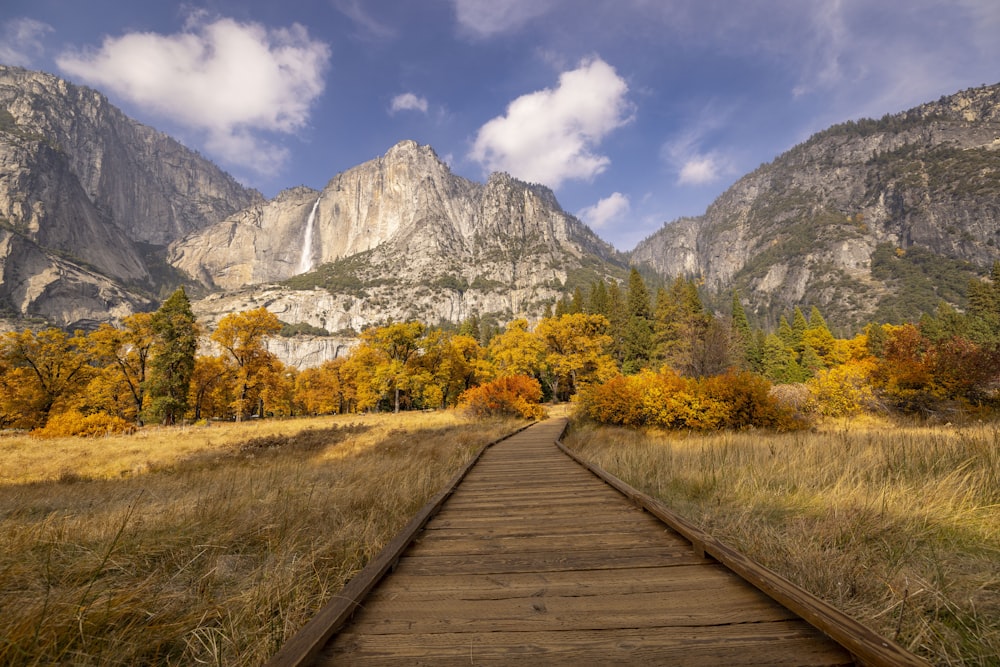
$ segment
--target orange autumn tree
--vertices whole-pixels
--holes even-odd
[[[890,405],[903,412],[932,412],[941,407],[941,402],[956,401],[966,406],[974,405],[986,399],[991,384],[997,381],[1000,365],[1000,352],[981,346],[962,336],[954,335],[933,342],[912,323],[898,326],[886,325],[881,327],[884,340],[871,378]]]
[[[541,387],[536,379],[523,375],[512,376],[504,376],[470,389],[463,393],[459,400],[460,404],[468,413],[477,418],[498,417],[518,417],[528,419],[540,419],[546,414],[539,403],[542,395]]]

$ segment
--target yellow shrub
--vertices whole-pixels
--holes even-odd
[[[834,417],[855,415],[874,405],[875,397],[870,378],[875,365],[871,359],[856,361],[850,361],[843,365],[820,371],[807,382],[812,405],[817,412],[825,416]]]
[[[49,438],[73,436],[86,437],[102,437],[114,434],[133,433],[136,429],[135,425],[119,417],[102,413],[95,413],[86,416],[75,410],[69,410],[50,417],[44,428],[32,430],[32,435],[42,438]]]

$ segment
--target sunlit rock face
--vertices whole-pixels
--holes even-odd
[[[795,304],[812,303],[846,324],[861,323],[876,314],[887,299],[897,298],[901,285],[872,268],[873,259],[889,250],[903,258],[922,252],[940,262],[965,261],[982,270],[1000,258],[1000,86],[988,86],[963,92],[882,120],[840,124],[820,133],[740,179],[700,216],[670,223],[638,245],[631,255],[632,262],[649,264],[665,276],[700,276],[709,291],[729,293],[735,287],[759,314],[771,317]],[[919,318],[919,311],[899,314]]]
[[[255,205],[171,245],[168,261],[211,288],[223,290],[200,305],[208,317],[232,309],[239,303],[265,305],[285,321],[304,322],[333,331],[362,328],[376,322],[416,318],[431,322],[457,322],[471,315],[491,313],[506,318],[518,315],[538,316],[547,304],[562,295],[571,280],[615,274],[623,268],[616,252],[571,215],[564,213],[549,189],[520,182],[505,174],[494,174],[484,185],[453,175],[430,147],[404,140],[384,155],[333,177],[321,192],[302,187],[286,190],[270,201]],[[303,272],[305,267],[317,270],[313,277],[263,289],[246,289],[246,285],[283,282]]]
[[[78,322],[109,321],[138,307],[149,307],[161,280],[157,270],[163,264],[166,244],[250,205],[260,197],[209,162],[167,136],[130,119],[98,93],[47,74],[0,65],[0,265],[0,317],[35,317],[66,327]]]

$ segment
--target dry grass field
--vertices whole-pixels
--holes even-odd
[[[248,665],[261,663],[372,557],[481,445],[518,428],[514,422],[471,423],[452,412],[354,416],[144,430],[135,435],[100,439],[37,440],[16,434],[0,438],[0,665],[112,665],[177,664]]]
[[[777,434],[748,432],[701,435],[637,431],[575,422],[566,443],[587,458],[778,572],[938,665],[1000,665],[1000,424],[975,424],[959,427],[910,427],[878,422],[832,422],[812,432]]]

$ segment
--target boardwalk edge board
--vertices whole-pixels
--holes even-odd
[[[483,455],[489,448],[527,429],[536,422],[532,422],[502,437],[483,445],[472,458],[446,485],[442,490],[423,506],[397,535],[366,566],[347,582],[341,591],[294,635],[265,663],[265,667],[299,667],[311,664],[330,639],[351,617],[359,607],[362,599],[394,568],[400,557],[423,528],[437,512]]]
[[[691,543],[693,549],[698,556],[712,558],[842,646],[861,664],[876,667],[914,666],[929,667],[930,663],[889,639],[883,637],[846,614],[707,533],[669,509],[660,502],[599,467],[586,461],[563,444],[562,439],[569,427],[569,423],[555,443],[563,453],[623,495],[635,505],[648,512]]]

